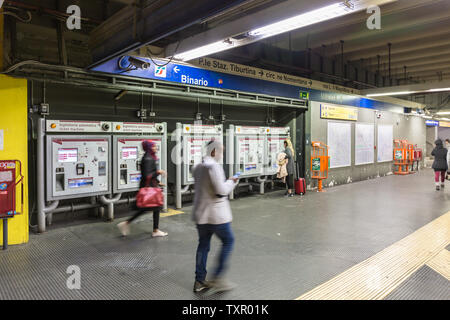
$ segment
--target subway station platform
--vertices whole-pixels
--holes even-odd
[[[450,183],[444,191],[435,190],[432,170],[426,169],[417,174],[406,176],[392,176],[334,187],[323,193],[309,191],[304,197],[284,198],[282,191],[244,197],[232,201],[234,220],[233,225],[236,241],[227,278],[239,286],[231,292],[207,297],[193,293],[195,253],[197,242],[196,228],[191,219],[191,207],[184,208],[183,213],[174,211],[161,219],[160,228],[170,234],[167,238],[151,239],[152,215],[143,216],[132,227],[130,236],[124,238],[120,236],[116,226],[124,217],[117,219],[112,223],[94,222],[66,227],[52,227],[43,235],[31,235],[29,244],[11,247],[6,251],[0,252],[0,299],[93,299],[196,300],[200,299],[257,300],[329,299],[450,300]],[[79,266],[81,273],[81,290],[67,289],[67,268],[73,265]],[[210,271],[221,245],[214,238],[208,264]]]

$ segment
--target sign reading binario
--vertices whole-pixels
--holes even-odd
[[[114,58],[100,65],[93,67],[90,71],[140,78],[179,83],[188,86],[196,86],[253,93],[286,98],[318,101],[333,104],[340,104],[349,106],[376,109],[391,108],[395,103],[373,100],[362,97],[359,90],[282,73],[209,58],[200,58],[191,63],[175,63],[162,59],[151,59],[139,56],[138,59],[150,66],[145,69],[131,68],[125,63],[127,56]]]
[[[189,84],[194,85],[203,86],[207,87],[209,83],[207,82],[209,81],[203,78],[195,78],[188,76],[190,75],[183,75],[185,74],[181,75],[181,83],[185,84]]]

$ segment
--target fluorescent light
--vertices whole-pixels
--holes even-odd
[[[178,60],[188,61],[199,57],[206,56],[212,54],[232,48],[234,45],[231,40],[227,39],[210,44],[194,49],[175,55],[174,58]]]
[[[437,120],[441,120],[450,121],[450,119],[448,118],[440,118]]]
[[[426,116],[424,114],[422,117],[427,119],[431,119],[434,117],[430,116]]]
[[[247,34],[255,40],[260,40],[272,36],[310,25],[314,24],[334,18],[346,15],[359,10],[354,10],[346,6],[342,1],[334,4],[298,15],[251,31]],[[246,38],[234,41],[230,39],[222,40],[187,51],[180,53],[174,55],[174,59],[178,60],[187,61],[230,49],[247,43]]]
[[[387,96],[405,95],[416,93],[415,92],[415,91],[405,91],[401,92],[394,92],[386,93],[370,94],[365,95],[368,97]]]
[[[435,113],[438,115],[450,115],[450,112],[439,112]]]
[[[450,88],[434,88],[436,89],[431,89],[425,91],[427,92],[437,92],[446,91],[450,91]]]
[[[251,31],[250,30],[249,35],[256,36],[264,38],[287,32],[310,25],[331,19],[342,16],[346,15],[354,11],[342,3],[337,3],[321,8],[295,16]]]

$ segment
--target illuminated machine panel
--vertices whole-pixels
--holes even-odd
[[[265,142],[266,138],[265,127],[251,127],[235,126],[235,150],[234,154],[235,168],[234,172],[241,172],[241,177],[252,177],[264,175],[264,164]]]
[[[182,177],[182,184],[186,185],[195,183],[192,172],[194,167],[202,161],[203,157],[206,153],[206,145],[212,140],[218,140],[223,142],[223,129],[222,125],[192,125],[184,124],[182,133],[183,147],[182,154],[183,154]]]
[[[145,153],[142,146],[142,142],[146,140],[152,140],[157,146],[158,170],[162,169],[161,164],[162,157],[165,152],[163,152],[162,139],[162,135],[151,135],[147,136],[115,136],[113,144],[114,148],[114,172],[113,176],[114,186],[114,193],[123,192],[138,191],[141,179],[141,160]]]
[[[110,185],[110,165],[111,161],[110,146],[111,137],[107,136],[85,136],[65,135],[59,136],[47,135],[47,157],[46,161],[47,175],[47,200],[55,200],[77,198],[110,193],[111,189]]]

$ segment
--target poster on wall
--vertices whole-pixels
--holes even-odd
[[[393,125],[378,125],[378,141],[377,148],[378,152],[377,161],[380,162],[388,162],[393,161]]]
[[[359,165],[370,164],[374,163],[374,124],[364,123],[357,123],[355,129],[355,165]]]
[[[347,122],[338,122],[328,121],[328,132],[327,143],[329,147],[330,164],[330,168],[335,168],[351,166],[351,147],[352,143],[351,138],[351,123]]]

